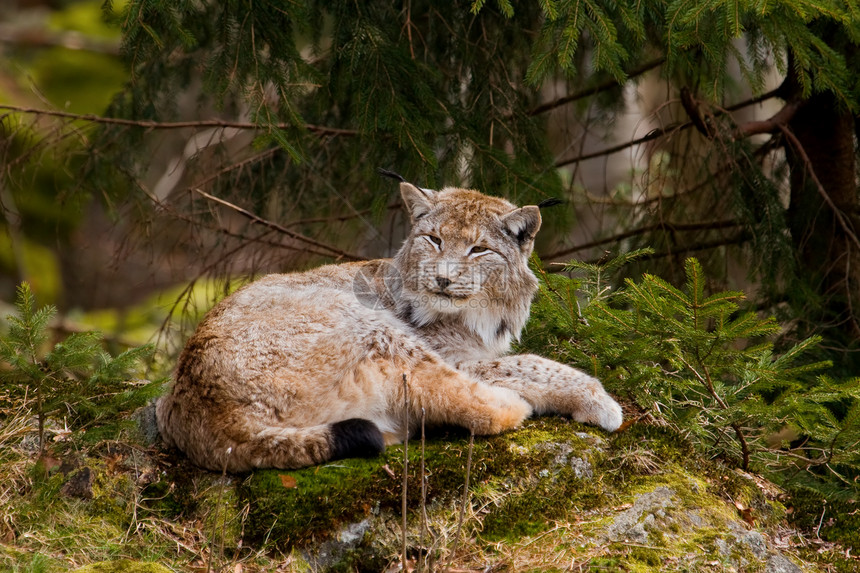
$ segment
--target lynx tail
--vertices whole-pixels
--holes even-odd
[[[175,446],[184,451],[195,465],[215,471],[243,472],[265,467],[285,469],[295,469],[339,459],[353,457],[374,457],[384,451],[384,441],[382,433],[374,423],[365,419],[353,418],[331,424],[297,428],[271,426],[252,428],[246,423],[241,434],[227,435],[206,430],[211,424],[189,424],[190,416],[175,416],[175,411],[166,407],[163,399],[158,405],[157,416],[159,431],[167,445]]]

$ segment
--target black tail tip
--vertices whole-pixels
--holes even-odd
[[[340,459],[354,457],[375,457],[382,453],[385,447],[382,433],[373,422],[358,418],[352,418],[332,424],[331,429],[331,437],[332,459]]]

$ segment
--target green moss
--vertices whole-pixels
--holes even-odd
[[[588,564],[589,569],[588,570],[593,572],[622,571],[626,569],[622,565],[622,559],[616,555],[610,556],[601,556],[590,560]]]
[[[185,460],[181,460],[159,473],[159,478],[143,487],[139,496],[139,510],[145,515],[150,515],[159,519],[178,520],[191,518],[196,519],[206,510],[202,503],[204,493],[220,476],[216,474],[201,471]]]
[[[170,570],[160,564],[135,561],[125,559],[115,561],[95,563],[74,570],[72,573],[170,573]]]
[[[548,476],[529,482],[520,483],[509,489],[499,502],[491,505],[483,521],[482,537],[488,541],[513,540],[528,536],[534,535],[552,527],[554,521],[572,513],[594,508],[605,502],[607,493],[598,480],[577,478],[570,467],[564,467],[556,470]]]
[[[201,495],[201,505],[206,508],[206,513],[202,519],[204,535],[208,538],[210,543],[231,552],[242,545],[243,525],[242,515],[239,509],[236,489],[231,482],[231,478],[226,477],[218,480]]]
[[[280,546],[287,547],[330,535],[341,525],[358,521],[373,513],[388,511],[399,514],[402,501],[403,446],[390,447],[378,458],[369,460],[351,459],[291,472],[269,470],[252,473],[239,487],[240,503],[250,507],[246,534],[256,540],[277,539]],[[535,531],[546,526],[546,520],[571,507],[595,506],[602,494],[601,489],[575,477],[570,466],[553,470],[553,475],[543,478],[538,473],[548,468],[559,454],[556,444],[572,444],[572,448],[590,449],[585,440],[577,435],[585,427],[556,418],[529,420],[520,430],[499,436],[475,439],[470,478],[474,491],[479,491],[492,478],[496,486],[514,488],[517,493],[489,511],[490,538],[505,538],[511,529],[522,532]],[[460,498],[465,479],[469,442],[462,432],[452,430],[428,439],[425,446],[428,504],[436,504]],[[414,520],[421,503],[420,442],[412,440],[409,446],[407,502]],[[295,487],[284,487],[282,474],[295,480]],[[522,495],[526,488],[534,495]]]
[[[630,560],[635,561],[650,567],[661,567],[663,563],[663,559],[666,555],[666,553],[654,549],[643,547],[631,547],[628,556]]]
[[[130,476],[124,473],[108,473],[101,464],[94,464],[94,476],[92,489],[93,497],[86,506],[89,513],[94,516],[105,519],[119,527],[127,527],[133,511],[133,507],[136,491],[135,485]]]
[[[169,480],[162,478],[143,487],[140,494],[141,499],[140,503],[143,509],[151,514],[166,518],[176,517],[183,514],[187,510],[187,506],[179,501],[174,488]]]
[[[287,547],[314,539],[323,539],[335,531],[340,525],[361,520],[372,512],[399,509],[401,502],[403,447],[389,447],[381,457],[372,459],[350,459],[307,469],[287,472],[274,470],[258,471],[248,477],[238,488],[241,503],[250,506],[246,534],[253,540],[276,539],[279,546]],[[427,443],[425,466],[429,469],[428,502],[434,502],[446,497],[449,492],[464,482],[468,443],[465,439],[446,440],[438,439]],[[419,447],[409,448],[408,503],[411,508],[420,505]],[[476,463],[472,469],[474,476],[482,476],[486,471],[486,464]],[[481,459],[487,446],[476,442],[474,458]],[[294,487],[285,487],[284,479],[296,481]]]
[[[459,541],[454,541],[469,451],[469,437],[460,431],[438,431],[426,443],[427,510],[432,533],[420,544],[420,441],[409,442],[407,532],[410,556],[425,550],[443,563],[456,545],[459,549],[450,564],[463,569],[492,566],[520,571],[560,571],[577,562],[586,570],[639,572],[726,571],[745,558],[749,572],[764,566],[735,535],[745,529],[731,499],[758,505],[763,497],[753,479],[695,456],[671,455],[651,469],[627,464],[628,457],[668,448],[670,441],[666,432],[637,427],[613,436],[555,417],[527,421],[522,429],[499,436],[475,439],[470,476],[470,505]],[[260,570],[273,570],[283,564],[285,550],[290,554],[291,571],[306,571],[327,553],[326,571],[382,571],[399,555],[403,447],[390,447],[379,458],[346,460],[298,471],[260,471],[241,477],[200,471],[179,457],[145,470],[155,479],[145,486],[138,485],[128,457],[123,463],[85,455],[83,462],[95,470],[93,500],[71,499],[59,493],[64,477],[57,472],[41,478],[10,513],[18,532],[39,531],[39,538],[23,536],[15,543],[24,556],[14,557],[0,546],[0,567],[33,559],[37,552],[73,555],[78,563],[124,557],[160,562],[181,568],[214,547],[216,568],[223,570],[240,561]],[[610,524],[642,494],[664,486],[673,490],[672,502],[661,511],[655,508],[638,517],[648,534],[646,542],[611,541],[606,537]],[[346,525],[369,519],[367,532],[349,547],[334,538]],[[170,542],[169,531],[194,531],[193,553]],[[41,570],[57,570],[64,564],[52,562]],[[157,528],[163,523],[173,525],[160,533]],[[35,567],[15,567],[18,571],[40,570]],[[844,572],[854,564],[843,558]],[[586,461],[593,474],[585,477]],[[827,560],[840,563],[836,553]],[[807,560],[822,560],[811,553]]]

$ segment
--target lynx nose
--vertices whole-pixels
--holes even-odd
[[[435,280],[440,289],[444,291],[452,282],[451,280],[445,277],[440,276],[436,276]]]

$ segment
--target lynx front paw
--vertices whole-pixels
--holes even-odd
[[[480,423],[480,427],[473,428],[476,434],[497,434],[517,427],[532,414],[532,407],[515,392],[501,388],[494,388],[495,402],[486,405],[491,408],[488,423]]]
[[[554,386],[555,392],[550,401],[551,405],[545,409],[569,416],[576,421],[595,425],[607,431],[615,431],[622,425],[623,415],[621,407],[605,390],[598,380],[573,369],[569,369],[568,376],[554,381],[562,380],[565,382]]]
[[[594,419],[587,421],[600,427],[607,431],[612,432],[618,429],[621,425],[623,421],[623,414],[620,406],[609,394],[605,394],[600,400],[595,401],[592,414]]]

